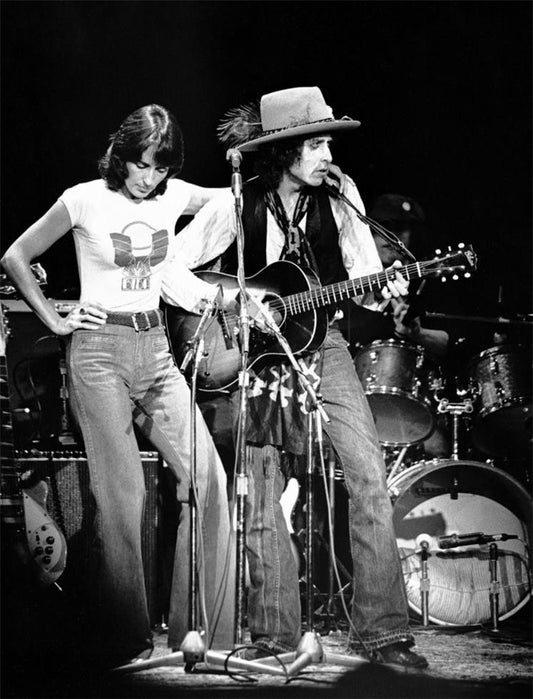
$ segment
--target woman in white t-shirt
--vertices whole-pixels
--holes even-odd
[[[172,256],[175,225],[179,215],[195,213],[220,190],[199,187],[176,179],[183,162],[182,134],[174,117],[160,105],[147,105],[130,114],[111,137],[108,150],[99,163],[101,179],[79,184],[66,190],[52,207],[11,245],[2,260],[4,268],[36,315],[58,336],[68,336],[67,359],[71,407],[80,428],[88,458],[92,494],[96,500],[95,534],[96,576],[88,581],[87,628],[81,635],[88,645],[82,650],[93,663],[109,667],[149,656],[153,645],[146,595],[141,548],[141,527],[145,497],[143,469],[133,425],[134,420],[177,477],[177,497],[182,504],[175,559],[169,623],[169,646],[178,648],[189,628],[189,579],[190,393],[184,378],[173,362],[158,306],[163,273]],[[225,473],[201,415],[196,410],[196,455],[199,532],[199,574],[208,614],[199,622],[206,631],[206,647],[229,648],[233,642],[233,610],[232,575],[226,580],[230,532]],[[61,317],[33,279],[30,264],[59,239],[73,232],[81,284],[81,302],[65,317]],[[218,291],[183,268],[181,278],[189,299],[192,293],[199,309]]]

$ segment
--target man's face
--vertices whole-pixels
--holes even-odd
[[[322,135],[317,137],[306,139],[303,144],[301,154],[288,169],[287,175],[293,182],[299,186],[307,185],[317,187],[323,183],[328,173],[332,158],[330,146],[332,140],[330,136]]]

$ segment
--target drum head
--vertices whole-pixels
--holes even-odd
[[[529,550],[532,532],[532,503],[530,495],[517,481],[506,473],[489,465],[468,461],[437,461],[413,465],[391,480],[388,486],[394,503],[393,518],[410,607],[421,615],[420,579],[421,562],[416,540],[421,533],[431,537],[428,564],[428,575],[430,583],[428,608],[429,618],[433,623],[451,625],[476,625],[491,621],[490,593],[489,545],[478,545],[442,550],[438,545],[439,536],[474,533],[514,535],[519,538],[498,542],[499,619],[508,618],[524,605],[531,596]]]

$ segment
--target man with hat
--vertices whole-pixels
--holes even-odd
[[[331,145],[333,135],[355,130],[361,123],[346,117],[336,119],[318,87],[302,87],[277,91],[263,96],[260,103],[232,110],[218,130],[224,146],[255,155],[254,165],[257,176],[244,184],[242,194],[245,276],[250,277],[280,259],[314,271],[322,286],[380,271],[382,267],[370,230],[330,187]],[[372,415],[344,339],[334,319],[319,351],[302,354],[310,375],[315,375],[329,422],[322,425],[343,470],[350,499],[348,524],[353,564],[353,595],[351,617],[350,648],[357,653],[368,651],[374,661],[414,668],[427,667],[426,659],[411,650],[415,640],[409,628],[407,601],[392,519],[392,507],[385,484],[385,468]],[[246,541],[250,579],[247,613],[252,642],[266,651],[279,652],[295,650],[301,635],[301,617],[297,568],[291,552],[290,539],[279,499],[287,482],[287,462],[293,462],[306,452],[307,416],[302,408],[306,401],[290,362],[281,355],[266,364],[252,364],[246,432],[248,462],[248,492],[246,500]],[[219,271],[237,274],[235,197],[225,193],[206,206],[177,237],[176,257],[193,269],[217,259]],[[407,284],[400,274],[391,273],[389,282],[377,294],[369,293],[357,300],[375,308],[392,298],[407,294]],[[363,205],[355,184],[346,177],[344,194],[362,211]],[[189,310],[190,300],[173,294],[173,299]],[[172,269],[163,284],[172,287]]]

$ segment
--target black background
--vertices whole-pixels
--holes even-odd
[[[479,258],[476,277],[443,287],[440,299],[447,311],[472,315],[501,313],[495,301],[503,295],[506,313],[528,314],[531,309],[531,8],[530,2],[121,2],[4,2],[2,7],[2,223],[4,247],[42,214],[69,185],[96,177],[96,161],[106,147],[108,136],[135,107],[157,101],[174,111],[184,131],[186,153],[182,178],[206,186],[229,186],[230,172],[223,149],[216,141],[216,124],[226,110],[280,88],[318,84],[337,117],[346,114],[363,122],[359,130],[336,141],[335,161],[357,181],[367,207],[382,192],[397,192],[414,197],[424,207],[435,244],[472,242]],[[77,280],[73,243],[69,235],[43,256],[51,295],[68,297]]]

